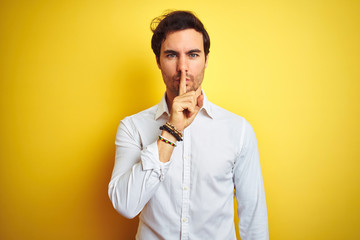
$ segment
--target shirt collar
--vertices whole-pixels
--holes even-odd
[[[166,92],[165,92],[158,106],[155,116],[155,120],[157,120],[165,113],[168,115],[166,116],[170,116],[166,101]],[[205,111],[208,116],[213,119],[214,117],[214,116],[211,105],[206,96],[203,90],[202,89],[202,93],[204,96],[203,105],[200,111]]]
[[[155,115],[155,120],[159,120],[157,119],[160,118],[165,112],[168,116],[170,115],[169,112],[166,101],[166,92],[165,92],[159,104],[158,103],[158,107]]]

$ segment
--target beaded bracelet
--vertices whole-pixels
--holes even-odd
[[[169,127],[165,124],[166,125],[161,126],[160,129],[160,130],[164,130],[168,132],[172,135],[178,140],[176,141],[181,141],[183,140],[182,137]]]
[[[171,145],[172,146],[176,147],[176,144],[169,140],[165,138],[160,135],[159,138],[160,140]]]
[[[166,124],[164,125],[166,125],[171,129],[178,135],[182,138],[183,137],[182,133],[175,128],[175,126],[174,126],[168,122],[166,122]]]

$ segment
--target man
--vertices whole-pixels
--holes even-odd
[[[236,239],[234,223],[234,210],[233,205],[234,189],[238,205],[239,227],[241,239],[268,239],[268,228],[266,204],[256,138],[253,129],[245,119],[227,111],[209,102],[201,88],[205,70],[209,57],[210,39],[202,23],[191,12],[175,11],[164,16],[153,31],[152,46],[166,89],[166,93],[158,105],[122,120],[119,126],[116,138],[116,148],[115,165],[109,187],[109,196],[116,210],[125,217],[132,218],[141,212],[136,239],[208,239],[223,240]]]

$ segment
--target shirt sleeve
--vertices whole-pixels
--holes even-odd
[[[142,146],[139,135],[134,127],[128,119],[124,119],[120,124],[116,136],[116,145],[115,162],[113,171],[108,190],[109,197],[114,207],[119,213],[128,218],[133,218],[140,212],[156,191],[161,181],[163,181],[171,161],[164,163],[160,162],[159,157],[158,149],[156,141],[142,148]]]
[[[240,236],[242,240],[265,240],[269,239],[268,226],[268,220],[264,186],[260,165],[258,147],[256,137],[253,129],[249,123],[246,120],[243,128],[241,140],[242,146],[239,154],[236,160],[234,168],[234,179],[236,199],[238,204],[239,228]]]

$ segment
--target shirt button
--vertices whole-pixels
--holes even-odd
[[[183,218],[182,220],[185,224],[188,220],[187,218]]]
[[[185,186],[184,185],[183,190],[187,191],[189,189],[187,188],[189,187]]]

